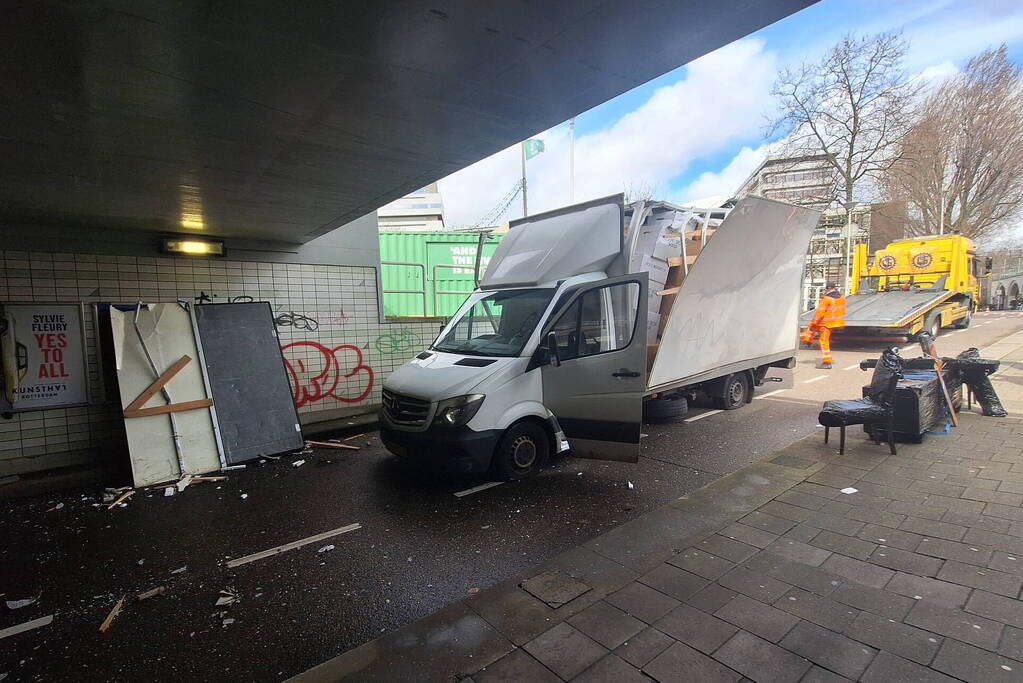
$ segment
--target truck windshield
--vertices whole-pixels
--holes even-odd
[[[474,293],[448,330],[434,343],[433,349],[444,352],[464,354],[510,357],[519,355],[529,337],[539,322],[554,293],[555,289],[521,289],[515,290]]]

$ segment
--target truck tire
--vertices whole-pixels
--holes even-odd
[[[934,311],[926,316],[921,332],[925,331],[930,333],[935,338],[937,337],[941,329],[941,324],[940,313]]]
[[[721,410],[734,410],[740,408],[748,402],[751,389],[748,378],[745,373],[735,373],[728,376],[716,386],[714,393],[711,397],[714,403],[714,407]]]
[[[683,396],[677,397],[652,399],[643,402],[643,423],[656,423],[668,421],[672,419],[685,416],[688,412],[688,400]]]
[[[545,430],[535,422],[525,421],[511,426],[500,439],[495,450],[491,466],[493,474],[500,480],[518,480],[535,474],[547,460],[550,453],[550,445],[548,436]]]

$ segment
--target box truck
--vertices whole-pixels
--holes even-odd
[[[382,441],[393,454],[418,460],[432,468],[468,473],[490,471],[499,478],[512,479],[532,474],[555,453],[631,462],[638,461],[642,417],[682,414],[689,400],[703,394],[726,410],[746,404],[771,367],[793,367],[798,343],[799,301],[805,254],[819,211],[755,197],[741,199],[722,220],[664,202],[639,202],[626,207],[621,194],[513,221],[476,289],[443,328],[431,346],[391,374],[384,382],[380,423]]]

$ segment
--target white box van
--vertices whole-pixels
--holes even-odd
[[[686,400],[701,392],[728,410],[746,404],[771,367],[792,367],[798,344],[799,295],[808,243],[820,212],[757,197],[740,199],[707,241],[707,220],[702,234],[681,228],[682,256],[671,260],[681,279],[681,286],[648,293],[648,272],[628,272],[648,255],[636,252],[644,224],[665,220],[666,210],[687,219],[683,208],[664,203],[637,203],[625,209],[621,194],[522,219],[513,223],[493,256],[483,279],[428,349],[390,375],[384,382],[380,437],[390,451],[440,469],[465,473],[491,471],[499,478],[518,478],[534,472],[554,453],[570,450],[575,456],[637,462],[645,401],[651,413],[667,414],[684,412]],[[685,254],[685,239],[702,245],[698,257]],[[646,324],[658,304],[663,319],[657,327]]]

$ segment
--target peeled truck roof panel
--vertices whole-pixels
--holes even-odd
[[[529,217],[512,223],[509,230],[494,253],[480,284],[481,289],[495,289],[533,286],[553,282],[584,273],[605,271],[622,252],[623,202],[622,194],[609,197]]]

